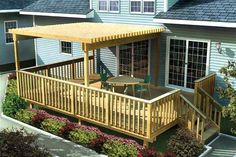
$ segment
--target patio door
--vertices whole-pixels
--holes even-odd
[[[208,41],[188,40],[180,38],[169,38],[168,41],[169,45],[168,52],[168,57],[167,65],[168,69],[167,78],[167,85],[175,87],[175,86],[184,88],[185,89],[190,89],[190,90],[194,89],[194,81],[198,79],[207,75],[208,71],[207,66],[208,68],[208,57],[209,43]]]
[[[149,44],[149,40],[143,40],[145,41],[141,41],[133,43],[122,45],[119,48],[118,54],[119,70],[119,75],[125,75],[134,77],[139,78],[144,78],[149,72]]]

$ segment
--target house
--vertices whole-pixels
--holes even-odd
[[[234,4],[229,0],[180,1],[167,0],[61,0],[40,0],[19,11],[23,15],[33,16],[35,27],[12,30],[15,44],[15,55],[21,54],[16,42],[26,39],[35,39],[36,58],[37,66],[25,69],[20,68],[19,59],[16,57],[16,65],[18,80],[18,94],[29,102],[61,112],[76,117],[81,120],[87,121],[143,140],[144,144],[155,141],[157,136],[177,124],[184,124],[203,142],[220,130],[221,106],[213,99],[215,83],[223,84],[220,76],[210,72],[218,72],[219,68],[227,63],[227,59],[235,59],[234,52],[234,23],[230,22],[234,18],[229,16]],[[144,78],[147,74],[152,77],[151,84],[156,85],[151,87],[150,98],[148,95],[140,96],[128,92],[128,96],[125,94],[103,90],[97,85],[96,74],[107,72],[111,76],[125,75],[129,77]],[[217,14],[217,18],[212,18],[213,14],[208,13],[209,9]],[[225,22],[220,21],[222,15],[230,20]],[[195,9],[205,14],[195,15]],[[223,10],[218,6],[225,6]]]
[[[0,1],[0,71],[6,71],[4,70],[14,69],[13,43],[12,45],[13,41],[11,33],[9,33],[9,29],[14,28],[26,27],[30,27],[33,26],[33,21],[32,17],[28,16],[21,15],[19,14],[20,10],[36,1],[36,0],[9,0],[5,1]],[[21,45],[21,49],[27,49],[27,52],[21,53],[21,54],[20,58],[24,66],[31,65],[35,65],[35,60],[34,41],[30,40],[22,42]]]

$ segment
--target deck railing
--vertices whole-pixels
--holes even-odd
[[[220,129],[220,123],[221,119],[222,109],[221,105],[217,102],[215,100],[213,97],[214,91],[215,82],[215,78],[216,74],[215,73],[211,73],[213,74],[210,74],[205,77],[195,81],[194,98],[194,105],[206,116],[207,120],[208,121],[212,122],[214,125]]]
[[[38,74],[45,76],[49,76],[50,77],[59,79],[63,80],[67,80],[80,78],[84,76],[84,58],[76,58],[78,59],[74,59],[66,61],[65,61],[49,64],[33,67],[22,69],[22,70]],[[95,72],[95,65],[94,56],[89,56],[89,74],[94,74]]]
[[[156,136],[167,130],[177,123],[178,116],[177,111],[179,106],[177,97],[180,95],[180,90],[176,90],[151,100],[146,100],[121,94],[110,92],[108,91],[90,87],[86,87],[82,85],[71,82],[45,76],[25,71],[18,71],[19,91],[20,96],[30,102],[36,104],[67,114],[71,115],[85,121],[109,128],[143,140],[146,142],[152,142]]]
[[[196,137],[199,141],[203,142],[204,130],[205,125],[207,117],[198,109],[188,100],[182,95],[180,95],[180,100],[181,110],[179,110],[179,115],[180,113],[181,120],[184,120],[181,122],[183,125],[187,125],[185,126],[194,133],[195,133]]]

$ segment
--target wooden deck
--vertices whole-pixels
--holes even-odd
[[[214,128],[217,133],[220,127],[221,109],[215,100],[211,96],[213,89],[215,75],[211,74],[197,81],[196,82],[194,93],[183,92],[178,89],[174,90],[169,88],[151,86],[151,98],[148,93],[144,93],[141,99],[137,93],[136,97],[132,96],[132,92],[128,92],[128,96],[123,94],[123,87],[118,87],[115,92],[108,91],[100,89],[100,81],[91,83],[90,88],[75,82],[73,80],[83,77],[82,66],[83,59],[76,59],[76,60],[64,62],[32,68],[24,69],[17,72],[18,80],[18,91],[20,96],[31,103],[46,107],[65,114],[76,117],[81,120],[96,124],[143,140],[146,145],[149,142],[153,142],[157,136],[164,132],[176,124],[183,125],[196,134],[196,137],[203,142],[210,135],[207,135],[208,128]],[[92,67],[89,74],[93,75],[97,72]],[[91,55],[90,60],[91,67],[95,64]]]

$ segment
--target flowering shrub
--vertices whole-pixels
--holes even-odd
[[[87,146],[90,142],[91,141],[95,139],[96,139],[97,135],[96,133],[91,131],[89,132],[85,130],[77,128],[75,129],[69,133],[69,139],[74,142]]]
[[[14,79],[15,81],[16,77],[16,73],[14,71],[12,74],[11,72],[8,76],[8,80],[10,80]]]
[[[181,129],[178,129],[175,135],[171,136],[170,140],[168,142],[168,146],[167,144],[168,149],[174,152],[177,156],[186,157],[194,157],[199,155],[203,150],[204,149],[202,144],[198,141],[193,133],[188,130],[184,128],[179,128]]]
[[[98,128],[89,126],[81,125],[77,123],[70,122],[68,119],[61,117],[54,116],[49,114],[44,110],[28,109],[24,109],[16,113],[18,114],[17,119],[26,123],[31,124],[53,134],[62,136],[70,140],[88,147],[94,150],[99,153],[104,153],[111,157],[115,156],[130,157],[134,156],[143,157],[158,157],[161,155],[153,149],[145,148],[136,142],[137,141],[121,138],[113,135],[109,135],[101,132]],[[175,157],[170,155],[168,156],[163,155],[160,157]]]
[[[15,117],[16,119],[28,124],[32,124],[32,118],[37,114],[33,112],[32,111],[20,109],[16,114]]]
[[[41,124],[41,128],[46,131],[56,135],[59,135],[60,133],[60,129],[65,126],[65,123],[54,119],[48,118],[50,119],[45,119]]]
[[[144,148],[143,151],[142,149],[140,153],[139,151],[139,157],[160,157],[160,153],[159,153],[153,148]]]
[[[102,152],[102,148],[105,142],[106,143],[108,139],[108,138],[102,135],[98,135],[97,138],[93,139],[90,143],[89,147],[95,150],[96,152],[101,153]]]
[[[103,144],[102,151],[102,152],[106,154],[110,157],[137,157],[137,147],[134,146],[129,144],[125,144],[119,141],[115,140],[108,140],[107,142]]]
[[[0,156],[3,157],[50,157],[53,155],[50,155],[48,151],[46,149],[39,146],[36,141],[38,137],[32,134],[27,133],[25,130],[7,130],[0,131]]]

